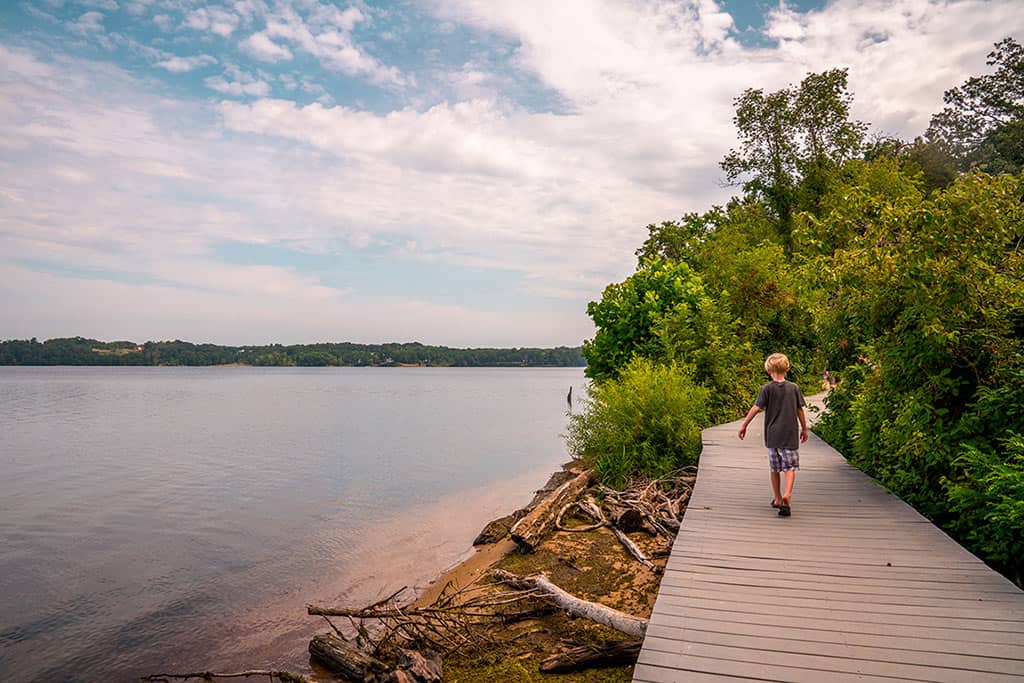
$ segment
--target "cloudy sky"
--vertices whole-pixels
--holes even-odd
[[[1024,28],[1019,0],[893,0],[769,2],[765,0],[222,0],[0,0],[0,339],[81,335],[107,339],[183,339],[229,344],[319,341],[411,341],[458,346],[576,345],[594,333],[584,308],[608,283],[628,276],[647,224],[706,209],[728,198],[717,164],[733,142],[732,101],[746,87],[776,89],[798,81],[809,71],[848,66],[856,116],[880,132],[914,137],[941,107],[943,91],[982,71],[991,44]]]

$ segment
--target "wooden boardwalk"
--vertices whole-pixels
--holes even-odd
[[[761,416],[751,422],[745,442],[735,437],[740,421],[705,430],[698,480],[666,570],[634,674],[634,681],[694,683],[730,680],[760,680],[820,683],[877,680],[947,681],[952,683],[1024,680],[1024,592],[985,565],[907,505],[847,463],[840,454],[813,435],[801,448],[801,467],[796,480],[791,518],[780,518],[772,508]]]

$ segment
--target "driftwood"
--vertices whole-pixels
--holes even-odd
[[[330,671],[352,681],[362,681],[369,677],[386,671],[388,667],[381,661],[338,636],[331,634],[322,634],[313,637],[309,644],[309,652],[314,659]]]
[[[642,645],[642,641],[629,640],[608,642],[601,646],[584,645],[550,657],[544,660],[540,666],[540,672],[545,673],[567,673],[585,669],[636,663]]]
[[[614,527],[611,529],[620,542],[632,556],[651,571],[655,573],[662,573],[661,568],[653,564],[644,554],[640,549],[625,533]]]
[[[400,650],[398,657],[398,668],[390,673],[383,679],[383,683],[442,683],[442,660],[438,653],[431,651],[425,653],[409,650]]]
[[[522,552],[531,552],[541,542],[548,531],[555,527],[555,523],[559,513],[566,503],[573,501],[594,482],[595,476],[593,470],[587,470],[559,487],[547,499],[540,503],[528,514],[514,525],[509,533]]]
[[[657,480],[635,480],[623,492],[601,485],[599,489],[612,512],[613,522],[621,529],[637,528],[673,540],[680,527],[680,521],[692,491],[696,476],[696,468],[683,468]],[[637,514],[642,519],[638,525]]]
[[[496,568],[490,573],[494,578],[516,589],[539,592],[552,601],[571,616],[584,618],[634,637],[643,637],[647,626],[647,620],[635,617],[601,604],[581,599],[565,591],[549,581],[544,575],[536,575],[528,577],[521,577]]]
[[[591,531],[601,527],[605,526],[606,522],[602,518],[594,517],[598,520],[595,524],[569,527],[564,525],[562,522],[564,515],[571,509],[575,507],[581,509],[593,518],[593,514],[578,501],[572,501],[565,504],[561,509],[556,517],[554,524],[555,528],[560,531],[571,532],[582,532]]]
[[[168,683],[172,679],[186,680],[195,678],[210,681],[223,678],[246,678],[254,676],[268,677],[272,680],[276,679],[285,683],[310,683],[309,679],[297,674],[285,671],[271,670],[264,670],[260,669],[237,672],[218,673],[212,672],[197,672],[181,674],[165,673],[143,676],[140,680]]]
[[[542,616],[552,609],[548,601],[532,591],[494,591],[493,585],[474,582],[456,591],[449,583],[429,606],[399,605],[394,599],[396,595],[364,608],[342,608],[307,606],[308,614],[322,616],[330,622],[329,617],[346,617],[358,634],[354,646],[377,657],[382,652],[408,647],[435,650],[446,656],[458,651],[500,647],[508,640],[504,632],[494,632],[478,627],[485,624],[506,623]],[[368,621],[372,628],[363,625]]]

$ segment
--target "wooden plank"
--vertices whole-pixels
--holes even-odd
[[[909,603],[905,600],[884,602],[868,598],[861,600],[850,600],[848,596],[836,596],[823,591],[809,596],[795,596],[791,594],[785,596],[784,603],[787,608],[808,610],[822,608],[831,612],[882,615],[918,616],[942,619],[965,620],[968,626],[971,619],[998,622],[1007,622],[1009,627],[1024,631],[1024,615],[1018,605],[976,603],[965,606],[942,600],[928,599],[921,604]],[[773,596],[777,600],[780,596],[772,594],[770,590],[759,590],[755,587],[729,591],[724,598],[722,591],[696,589],[688,587],[662,586],[659,595],[720,604],[748,604],[755,601],[766,603],[767,613],[771,615],[773,607]]]
[[[769,620],[746,612],[694,607],[676,611],[656,604],[650,622],[667,625],[686,626],[690,618],[726,622],[736,622],[756,624],[773,623],[780,629],[812,627],[823,632],[845,633],[905,637],[930,638],[942,640],[956,640],[966,643],[983,643],[1019,647],[1024,646],[1019,633],[990,631],[964,630],[953,625],[935,626],[925,629],[918,625],[910,625],[870,620],[850,620],[838,619],[814,621],[799,616],[775,615]]]
[[[1024,674],[1024,670],[1013,673],[1001,673],[942,667],[937,665],[924,666],[901,662],[891,662],[868,658],[856,659],[848,655],[806,654],[765,649],[726,646],[704,643],[687,643],[650,636],[645,641],[641,657],[647,664],[662,657],[665,662],[679,657],[686,661],[702,660],[721,663],[712,672],[742,674],[758,670],[788,680],[809,680],[808,675],[812,672],[818,676],[817,680],[838,680],[837,676],[858,676],[896,678],[933,681],[944,683],[962,683],[969,678],[972,683],[1011,681]],[[796,677],[790,678],[796,672]]]
[[[838,566],[857,565],[867,568],[883,569],[883,565],[876,561],[863,561],[857,562],[850,560],[840,561],[829,556],[795,561],[785,557],[771,556],[771,554],[755,555],[731,553],[727,550],[716,553],[689,551],[684,563],[684,567],[695,567],[699,566],[762,570],[795,571],[801,569],[828,570]],[[1020,594],[1020,590],[1007,580],[1002,592]],[[954,563],[954,567],[969,569],[978,568],[978,563]],[[992,583],[1001,584],[998,580]],[[892,567],[885,567],[886,571]]]
[[[781,616],[800,617],[822,623],[837,621],[859,622],[866,621],[913,626],[924,628],[936,628],[948,626],[954,618],[939,614],[927,614],[925,608],[917,608],[918,612],[910,613],[834,608],[825,600],[816,607],[796,607],[785,604],[755,604],[725,599],[712,600],[671,595],[659,591],[658,601],[663,602],[664,608],[677,610],[704,609],[750,615],[759,620]],[[955,619],[956,628],[967,631],[1002,632],[1022,633],[1021,622],[994,618],[972,617]]]
[[[820,629],[806,623],[802,626],[783,626],[773,621],[769,623],[758,623],[747,621],[724,621],[699,617],[693,613],[683,616],[663,616],[649,624],[648,632],[683,640],[709,638],[714,642],[728,643],[730,638],[747,636],[799,641],[809,643],[835,643],[866,647],[890,649],[897,653],[912,652],[924,654],[952,654],[979,657],[997,668],[1024,665],[1024,644],[1016,645],[1001,643],[973,642],[945,638],[925,637],[915,629],[911,635],[901,635],[891,632],[882,634]]]
[[[794,606],[804,603],[817,604],[825,600],[830,606],[845,604],[869,609],[881,609],[905,607],[946,608],[966,616],[983,612],[1024,623],[1024,601],[991,601],[954,597],[956,594],[938,595],[908,595],[895,592],[881,593],[864,590],[857,592],[837,591],[806,585],[795,587],[757,586],[734,586],[724,592],[720,586],[703,582],[687,582],[683,585],[670,583],[670,577],[664,577],[661,590],[669,595],[683,595],[711,599],[725,594],[734,599],[743,600],[782,601]]]
[[[896,584],[875,582],[867,585],[864,581],[839,582],[835,581],[824,582],[820,581],[810,582],[798,579],[773,581],[770,585],[751,585],[748,579],[734,580],[715,571],[704,574],[669,571],[664,574],[661,585],[702,587],[732,594],[745,589],[763,589],[771,591],[774,596],[783,599],[789,595],[827,594],[852,599],[860,597],[873,597],[882,602],[900,601],[899,598],[944,600],[963,603],[992,602],[1013,605],[1020,611],[1024,611],[1024,596],[1006,591],[987,591],[972,587],[964,588],[961,584],[951,587],[930,583],[911,585],[905,582]]]

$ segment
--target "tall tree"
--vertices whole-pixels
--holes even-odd
[[[927,134],[928,139],[943,144],[957,160],[962,170],[978,165],[988,172],[997,173],[1003,172],[1018,173],[1024,166],[1024,47],[1010,36],[995,44],[995,48],[988,56],[987,65],[997,67],[993,73],[970,78],[960,86],[947,91],[944,95],[945,108],[932,118]]]
[[[847,69],[833,69],[819,74],[808,74],[800,84],[767,94],[761,89],[748,89],[736,99],[734,121],[741,146],[729,152],[721,163],[728,182],[742,185],[744,192],[765,202],[775,215],[784,246],[790,251],[793,213],[803,209],[815,210],[819,199],[824,192],[828,172],[859,152],[867,125],[850,119],[852,96],[847,90]]]

